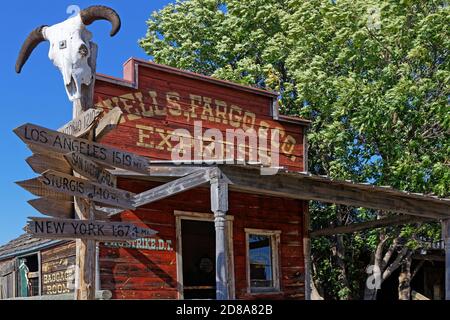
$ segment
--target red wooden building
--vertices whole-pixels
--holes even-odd
[[[307,149],[306,132],[310,124],[307,120],[279,115],[277,94],[239,85],[131,58],[125,65],[123,80],[97,74],[95,105],[107,113],[119,106],[123,114],[119,125],[101,138],[99,142],[151,158],[155,165],[148,176],[114,169],[119,187],[137,194],[147,191],[152,203],[131,211],[114,215],[113,220],[130,222],[159,231],[157,237],[122,243],[102,243],[98,244],[97,288],[111,291],[113,299],[304,299],[309,297],[309,238],[308,200],[314,200],[395,211],[416,216],[442,217],[449,206],[447,202],[421,195],[412,195],[389,189],[336,181],[307,174]],[[20,283],[24,281],[20,265],[36,278],[32,295],[49,295],[70,293],[72,289],[75,242],[36,240],[24,236],[0,249],[0,298],[20,296]],[[204,165],[203,161],[178,166],[173,159],[173,152],[182,143],[182,156],[197,159],[211,158],[224,160],[244,153],[246,164],[224,164]],[[244,133],[252,129],[269,141],[266,146],[258,141],[256,148],[235,137],[217,145],[217,135],[232,130]],[[278,155],[280,171],[275,175],[261,175],[261,165],[276,159]],[[279,132],[279,139],[271,140],[273,132]]]

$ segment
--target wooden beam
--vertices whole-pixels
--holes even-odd
[[[248,167],[244,168],[235,166],[220,166],[221,170],[229,179],[232,183],[229,188],[237,191],[306,200],[314,200],[329,203],[368,208],[424,217],[439,219],[450,217],[450,201],[436,199],[423,196],[419,197],[398,191],[388,190],[384,191],[382,188],[368,188],[361,185],[340,183],[331,180],[319,179],[300,174],[286,173],[282,173],[272,176],[261,176],[259,170]]]
[[[392,216],[384,218],[377,220],[359,223],[356,223],[348,225],[335,227],[326,228],[319,230],[314,231],[310,233],[311,237],[316,238],[322,236],[328,236],[332,235],[341,234],[352,233],[369,229],[381,228],[382,227],[392,226],[422,222],[431,222],[434,220],[418,217],[407,216]]]
[[[166,198],[189,190],[200,186],[210,181],[212,172],[213,169],[204,169],[168,183],[145,192],[137,195],[134,197],[132,202],[134,207],[140,207]]]
[[[445,262],[445,256],[441,255],[435,255],[437,254],[432,255],[428,254],[416,254],[411,256],[413,257],[412,258],[416,260],[434,261]]]
[[[96,242],[92,240],[76,239],[75,282],[76,285],[74,295],[75,300],[95,300],[97,288],[95,278],[96,254]],[[82,86],[82,98],[73,102],[73,120],[82,114],[82,112],[93,108],[95,77],[89,86]],[[95,205],[93,201],[86,201],[80,197],[74,196],[74,206],[76,218],[83,221],[95,221]],[[97,44],[91,43],[91,54],[88,62],[95,75],[98,48]],[[93,128],[88,134],[85,141],[90,145],[95,139],[95,132]],[[72,145],[71,152],[76,151],[82,153],[81,141],[79,141],[80,145],[76,149]],[[75,170],[73,173],[74,177],[80,178],[80,176]],[[73,137],[69,135],[67,142]],[[66,150],[63,154],[69,153]],[[60,151],[64,150],[63,146]],[[43,146],[47,147],[45,143]],[[87,153],[90,154],[89,150]]]
[[[143,178],[148,177],[183,177],[201,170],[205,168],[200,167],[190,166],[179,166],[175,165],[171,166],[166,165],[164,166],[150,164],[147,174],[136,173],[127,170],[117,169],[113,170],[109,170],[112,174],[116,176],[127,177],[139,177]]]

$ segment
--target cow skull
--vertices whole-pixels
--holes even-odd
[[[106,20],[110,21],[112,25],[111,36],[114,36],[120,29],[121,23],[120,18],[116,12],[110,8],[102,6],[93,6],[81,11],[75,16],[70,18],[63,22],[52,26],[42,26],[31,32],[21,48],[16,64],[16,72],[20,73],[24,65],[35,48],[42,42],[49,41],[50,45],[49,58],[62,74],[67,94],[70,100],[74,101],[82,98],[82,85],[88,86],[92,84],[95,72],[89,64],[92,49],[95,44],[91,42],[92,33],[85,28],[97,20]]]

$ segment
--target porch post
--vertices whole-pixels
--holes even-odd
[[[228,184],[219,174],[211,179],[211,208],[215,218],[216,246],[216,296],[217,300],[230,300],[228,286],[228,271],[226,255],[227,251],[226,226],[226,214],[228,210]]]
[[[450,220],[443,220],[442,223],[442,237],[444,242],[445,254],[445,298],[446,300],[450,300]]]

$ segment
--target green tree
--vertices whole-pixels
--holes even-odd
[[[310,118],[314,122],[309,134],[310,150],[310,170],[316,174],[328,175],[334,178],[391,186],[403,190],[448,196],[450,188],[450,124],[449,95],[450,72],[448,56],[450,48],[450,10],[446,1],[426,0],[337,0],[333,1],[319,0],[190,0],[168,5],[149,19],[147,36],[140,41],[140,45],[156,62],[257,87],[279,91],[282,113]],[[384,229],[318,239],[313,242],[313,259],[316,283],[331,299],[361,298],[367,264],[388,260],[380,265],[389,277],[393,270],[407,263],[411,253],[423,244],[417,239],[425,237],[434,240],[439,239],[439,227],[428,224]],[[391,213],[314,203],[312,207],[313,226],[317,228],[371,220]],[[375,298],[376,292],[365,295]]]

